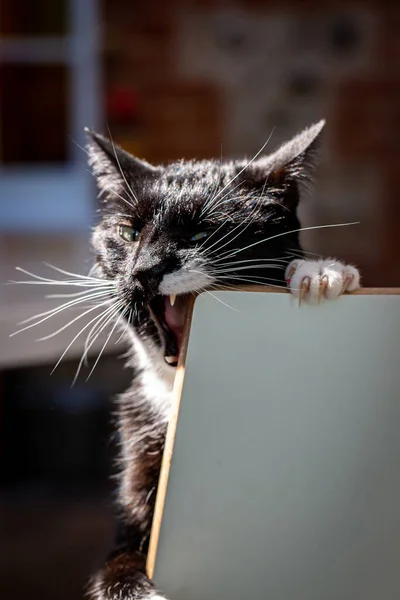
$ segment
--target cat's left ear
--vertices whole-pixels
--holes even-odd
[[[299,199],[298,184],[302,181],[310,181],[314,169],[316,165],[321,138],[321,134],[326,120],[322,120],[298,134],[291,140],[283,145],[273,154],[257,159],[250,164],[244,172],[246,179],[250,176],[256,185],[262,185],[266,182],[265,190],[273,188],[280,192],[282,203],[291,209],[295,209]]]
[[[131,186],[135,187],[136,181],[159,175],[163,171],[162,167],[155,167],[143,160],[137,158],[125,151],[111,140],[97,133],[85,128],[85,132],[90,137],[90,142],[87,147],[89,159],[89,164],[96,178],[102,199],[106,202],[112,199],[116,200],[119,196],[131,193]]]

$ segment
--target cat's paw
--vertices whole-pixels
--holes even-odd
[[[314,260],[295,259],[288,266],[285,273],[285,277],[288,287],[293,295],[299,299],[299,305],[304,300],[310,303],[319,303],[323,298],[330,299],[334,299],[346,292],[354,291],[360,287],[360,275],[358,270],[353,266],[344,264],[334,259]]]

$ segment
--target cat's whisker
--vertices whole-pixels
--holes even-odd
[[[84,291],[68,294],[47,294],[46,293],[45,298],[50,299],[58,299],[80,297],[84,296],[86,294],[91,293],[94,291],[92,290],[84,290]],[[104,294],[106,294],[110,292],[104,289]]]
[[[221,228],[223,228],[228,220],[233,220],[232,216],[221,213],[221,215],[225,216],[226,220],[222,223],[220,224],[218,228],[213,231],[199,247],[199,251],[203,248],[205,244],[209,242],[212,237],[219,232]],[[210,248],[212,248],[217,243],[222,240],[217,240],[212,246],[206,249],[207,253],[209,252]],[[230,232],[229,232],[225,235],[229,235]],[[234,198],[230,200],[234,200],[236,198]],[[211,213],[208,217],[210,218]],[[239,224],[238,226],[242,225],[243,224]],[[235,227],[234,231],[237,228]]]
[[[27,285],[32,284],[39,285],[37,284],[62,286],[67,285],[67,286],[88,287],[93,287],[97,286],[110,288],[114,286],[114,283],[97,278],[75,274],[60,270],[60,272],[77,278],[76,279],[68,280],[56,280],[37,275],[20,267],[15,267],[16,270],[25,274],[33,278],[33,281],[25,281],[15,280],[8,282],[12,284],[22,284]]]
[[[34,320],[42,317],[46,317],[45,318],[31,326],[34,326],[39,324],[62,311],[88,301],[93,300],[107,296],[109,296],[109,292],[100,291],[83,297],[78,299],[72,300],[66,303],[30,317],[20,322],[19,325],[23,325],[29,323]],[[11,334],[12,336],[28,328],[24,328],[17,332]]]
[[[82,364],[85,363],[87,366],[87,357],[91,346],[91,342],[93,338],[97,333],[101,325],[108,316],[108,312],[107,314],[102,313],[99,318],[88,332],[84,345],[83,353],[74,378],[73,383],[75,382],[80,370]]]
[[[87,364],[87,360],[90,349],[93,345],[101,333],[113,319],[119,311],[124,304],[120,302],[115,305],[111,306],[109,310],[102,314],[99,318],[94,324],[90,330],[84,344],[84,349],[72,382],[72,386],[74,385],[78,377],[81,370],[83,364]]]
[[[267,277],[254,276],[250,279],[251,278],[246,278],[239,276],[237,277],[233,276],[219,276],[218,280],[219,279],[226,279],[230,280],[234,279],[240,282],[249,283],[256,285],[260,285],[277,288],[281,289],[288,290],[287,286],[283,284],[279,285],[270,283],[272,281],[280,281],[280,280]],[[300,289],[291,287],[291,291],[300,291]],[[266,280],[266,283],[261,282]]]
[[[98,283],[101,283],[110,285],[111,282],[102,279],[87,275],[83,275],[67,271],[56,266],[50,263],[44,262],[43,264],[52,269],[60,273],[68,276],[75,277],[78,279],[85,280],[89,280],[94,281]]]
[[[79,281],[71,281],[65,280],[61,281],[59,280],[37,281],[30,281],[14,280],[7,282],[14,285],[44,285],[59,286],[63,287],[67,286],[89,288],[97,288],[98,286],[93,283],[83,283]],[[113,286],[100,286],[105,288],[109,287],[111,290]]]
[[[210,295],[216,300],[225,306],[235,311],[236,312],[240,312],[239,309],[236,308],[230,305],[219,298],[213,294],[208,290],[206,289],[203,291]]]
[[[110,300],[104,302],[91,307],[87,310],[80,314],[63,326],[56,331],[50,334],[40,338],[36,341],[45,341],[54,337],[69,327],[74,323],[88,314],[93,311],[102,307],[102,306],[109,305]]]
[[[214,284],[210,285],[207,289],[215,291],[234,291],[235,288],[236,287],[228,284],[224,284],[219,282],[219,283]]]
[[[189,269],[188,272],[191,272],[200,274],[210,278],[213,278],[213,276],[209,274],[202,271],[201,271],[194,269]]]
[[[208,285],[210,286],[202,286],[198,288],[195,292],[188,292],[193,296],[195,296],[201,293],[207,293],[213,297],[216,300],[235,311],[240,312],[235,308],[227,304],[218,298],[213,295],[210,291],[211,289],[215,289],[216,290],[221,289],[221,287],[228,287],[223,285],[222,283],[220,287],[218,284],[213,285],[213,284]]]
[[[222,279],[234,280],[238,282],[237,286],[243,283],[249,283],[255,285],[260,285],[283,289],[288,290],[287,286],[283,284],[279,285],[270,283],[270,281],[279,281],[279,280],[267,278],[258,278],[230,277],[219,277]]]
[[[102,325],[107,317],[107,314],[103,314],[100,318],[94,325],[89,332],[85,341],[84,348],[84,352],[86,353],[87,348],[90,347],[89,345],[92,339],[96,339],[103,328]],[[111,308],[112,309],[114,308],[114,304]],[[118,306],[120,306],[119,303]],[[123,304],[120,305],[123,306]]]
[[[202,248],[203,248],[205,243],[209,241],[219,230],[227,224],[224,222],[221,224],[220,224],[218,228],[214,230],[208,238],[206,238],[206,240],[199,245],[198,252],[201,252]]]
[[[138,201],[137,197],[133,191],[126,178],[122,168],[120,164],[114,143],[112,138],[110,129],[108,128],[110,139],[112,145],[115,158],[117,162],[120,173],[122,176],[128,189],[132,195],[132,199],[137,203],[138,203]]]
[[[207,205],[204,205],[200,214],[203,215],[206,213],[208,214],[210,210],[214,211],[216,209],[229,193],[231,194],[237,189],[245,183],[242,181],[237,184],[225,195],[223,197],[220,202],[219,202],[214,205],[214,202],[217,196],[218,195],[214,195],[212,201],[207,203]]]
[[[356,225],[360,222],[349,222],[347,223],[333,224],[327,225],[315,226],[297,229],[283,232],[257,241],[243,248],[238,249],[238,250],[231,253],[227,258],[228,258],[255,246],[260,244],[282,236],[303,231],[318,229],[330,228],[347,226]]]
[[[95,369],[107,345],[113,333],[118,325],[118,324],[123,316],[125,311],[123,311],[119,316],[111,330],[102,348],[99,353],[97,358],[89,374],[86,379],[86,383],[88,381]]]
[[[91,290],[89,291],[85,290],[85,295],[82,296],[73,300],[70,300],[43,312],[28,318],[18,324],[23,325],[41,317],[45,317],[46,315],[50,315],[55,314],[65,309],[70,308],[91,300],[95,300],[106,296],[110,296],[110,292],[107,290]]]
[[[308,251],[291,249],[290,251],[290,255],[294,257],[297,257],[303,259],[307,256],[313,257],[316,259],[321,259],[321,255],[320,254]]]
[[[237,261],[229,261],[222,263],[216,259],[213,263],[213,265],[217,265],[218,267],[223,266],[232,266],[240,264],[247,263],[259,262],[260,264],[264,262],[280,262],[286,264],[291,261],[291,259],[275,258],[265,258],[245,259]]]
[[[251,212],[248,217],[249,221],[242,224],[242,223],[238,224],[234,229],[229,232],[222,238],[218,240],[210,247],[206,249],[207,254],[213,254],[220,253],[221,250],[229,244],[230,244],[250,226],[255,220],[257,216],[257,212],[263,198],[262,194],[256,198],[258,200],[255,206]],[[214,251],[210,253],[211,248],[212,248],[221,241],[228,236],[231,235],[242,225],[243,225],[243,230],[238,233],[235,237],[229,240],[222,246],[218,246]],[[222,256],[226,253],[223,253],[219,256]],[[227,251],[231,252],[232,250]]]
[[[127,318],[127,322],[126,325],[118,339],[115,341],[115,345],[117,345],[125,335],[130,325],[131,320],[133,312],[133,308],[131,307],[130,311]]]
[[[200,213],[200,216],[203,216],[205,213],[209,204],[212,200],[214,196],[213,196],[217,191],[219,186],[219,182],[218,180],[210,193],[205,200],[204,204]]]
[[[222,211],[217,211],[211,216],[207,214],[203,217],[205,222],[209,222],[213,225],[215,225],[215,223],[220,223],[223,218],[225,223],[226,223],[230,222],[234,224],[235,223],[233,215],[221,210]]]
[[[102,188],[99,192],[98,194],[98,198],[101,199],[107,192],[115,195],[116,196],[125,203],[131,208],[134,209],[134,207],[131,202],[130,202],[125,198],[123,197],[113,188],[104,184],[103,184]],[[84,169],[93,176],[96,181],[98,179],[97,178],[95,174],[89,169]],[[89,164],[90,166],[91,162],[89,159]],[[130,214],[126,216],[130,217]]]
[[[226,194],[223,198],[207,215],[209,219],[215,218],[218,213],[218,209],[219,209],[225,204],[231,205],[234,201],[239,200],[243,203],[247,202],[251,197],[251,195],[247,196],[240,196],[230,197],[230,195],[227,199],[228,194]]]
[[[221,251],[225,247],[230,244],[241,235],[242,235],[247,228],[254,222],[256,218],[258,213],[258,209],[262,199],[262,197],[260,197],[257,203],[252,212],[249,216],[249,221],[244,223],[239,224],[231,230],[224,236],[218,240],[207,249],[207,254],[214,254]],[[236,231],[242,227],[242,228],[234,237],[230,239],[222,245],[217,245]],[[216,246],[217,246],[212,253],[209,251]]]
[[[226,233],[223,237],[219,239],[206,249],[205,252],[208,255],[213,255],[220,251],[229,244],[233,243],[233,241],[239,237],[255,220],[257,216],[259,207],[262,201],[263,197],[261,196],[257,197],[257,202],[253,209],[248,217],[248,222],[240,223],[235,227],[231,230]],[[234,234],[241,226],[243,228],[232,238],[227,240],[223,246],[219,245],[224,239],[228,238]],[[211,252],[210,252],[212,248],[216,248]]]
[[[269,276],[247,275],[242,276],[240,275],[219,275],[216,280],[223,279],[234,280],[238,280],[238,281],[242,280],[244,281],[249,279],[250,278],[254,280],[260,281],[264,281],[268,283],[270,281],[281,283],[283,287],[285,287],[281,279],[268,277]]]
[[[68,351],[82,333],[95,321],[101,317],[101,315],[97,315],[86,324],[84,326],[74,337],[62,354],[53,368],[51,372],[51,374],[53,374],[57,368]],[[104,310],[109,311],[110,311],[115,308],[115,305],[114,305]],[[120,300],[120,304],[122,305],[122,303]],[[116,304],[119,305],[119,303]]]
[[[284,270],[286,267],[286,265],[281,265],[272,263],[272,264],[242,266],[240,267],[226,268],[222,268],[217,270],[213,270],[213,273],[225,273],[236,272],[244,270],[255,269],[268,269],[279,270],[277,269]]]
[[[241,187],[245,182],[246,181],[241,181],[233,187],[231,191],[230,189],[218,202],[215,202],[217,196],[214,196],[212,203],[207,207],[207,211],[208,216],[211,216],[217,208],[223,205],[228,195],[230,196],[228,200],[229,203],[233,198],[231,198],[231,194],[237,189]]]
[[[217,193],[220,186],[221,179],[222,157],[222,153],[221,155],[221,161],[219,167],[219,172],[217,180],[215,185],[213,189],[212,189],[203,206],[200,214],[201,216],[207,211],[207,207],[212,203],[216,194]]]
[[[261,148],[247,164],[228,182],[216,196],[216,198],[228,188],[233,182],[234,181],[253,163],[264,150],[267,145],[269,142],[273,134],[274,130],[274,128],[273,128],[267,140],[263,145]]]
[[[107,192],[113,194],[126,204],[132,209],[134,209],[135,208],[133,204],[128,200],[119,194],[115,189],[108,186],[104,186],[103,190],[100,192],[99,197],[100,198]]]

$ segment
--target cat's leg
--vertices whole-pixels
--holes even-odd
[[[120,454],[119,458],[120,474],[117,507],[119,528],[115,548],[108,557],[103,567],[93,576],[89,585],[88,597],[93,600],[166,600],[149,579],[146,573],[147,551],[151,528],[167,423],[161,412],[141,390],[140,385],[135,385],[119,398],[119,422]]]
[[[286,269],[285,276],[286,282],[292,294],[298,298],[300,303],[304,300],[311,303],[315,303],[319,302],[323,299],[334,299],[346,292],[354,291],[360,287],[360,272],[353,266],[345,264],[335,259],[312,260],[300,259],[296,259],[291,262]]]

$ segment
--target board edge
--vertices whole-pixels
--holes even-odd
[[[159,538],[167,488],[177,425],[181,399],[189,337],[196,296],[191,296],[187,304],[182,340],[182,345],[173,386],[171,413],[170,419],[167,430],[156,497],[155,505],[146,564],[146,570],[149,578],[152,579],[154,572]]]

